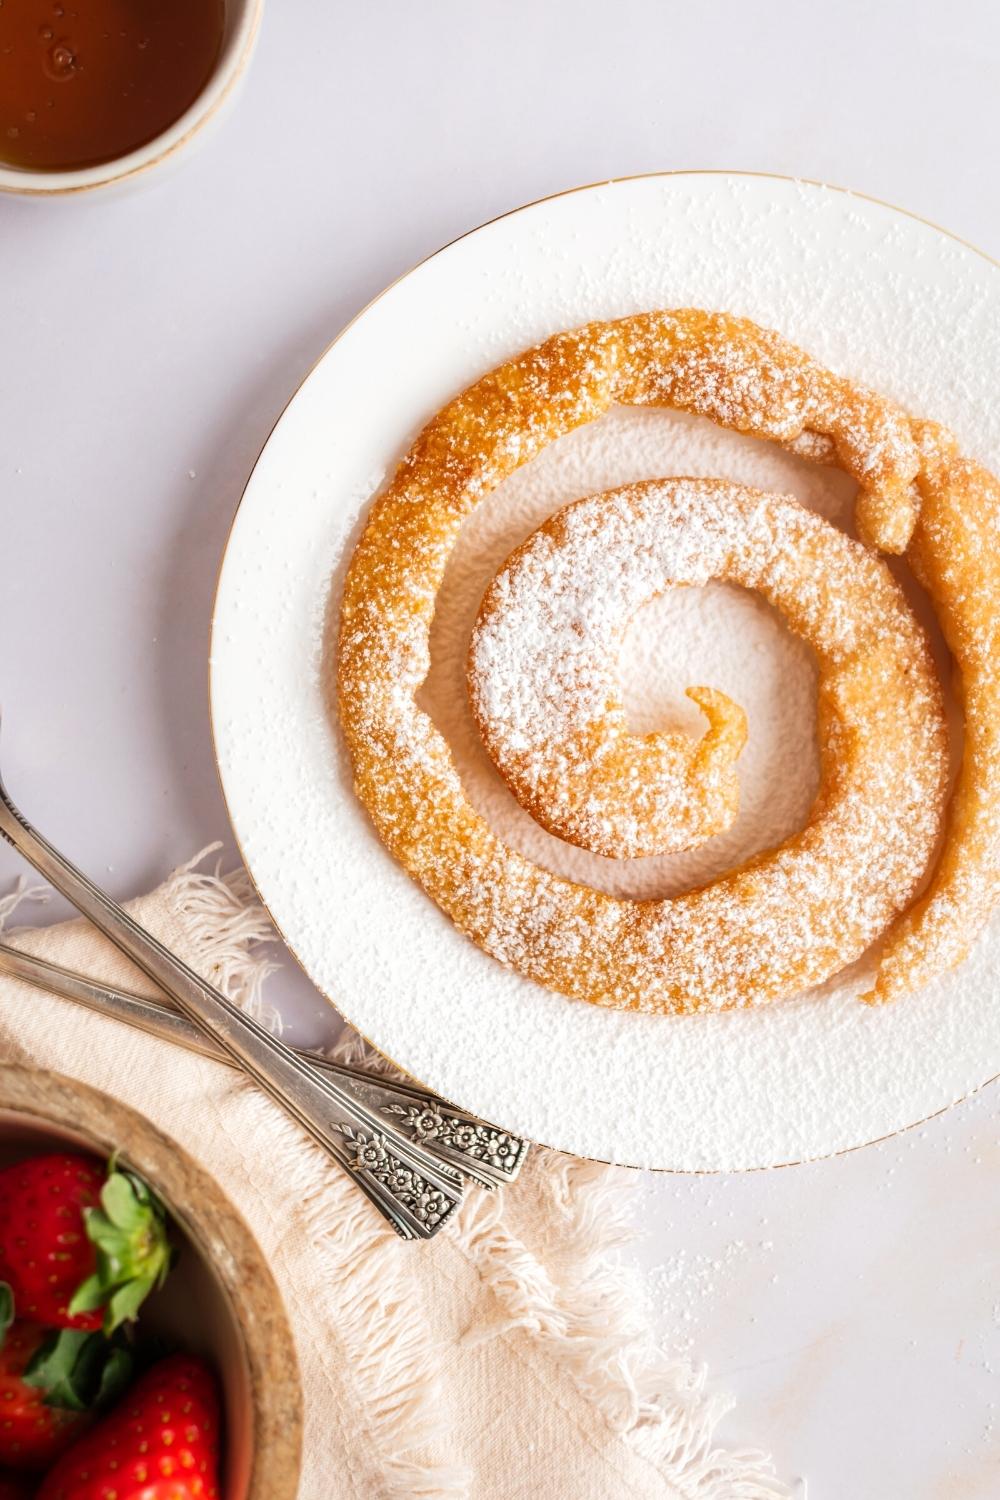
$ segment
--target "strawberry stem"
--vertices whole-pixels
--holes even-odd
[[[164,1205],[141,1178],[117,1167],[117,1158],[111,1158],[109,1174],[101,1192],[101,1207],[84,1210],[85,1231],[96,1249],[96,1271],[79,1286],[69,1305],[70,1315],[105,1308],[103,1328],[108,1335],[124,1323],[134,1321],[145,1298],[164,1283],[175,1257],[167,1237],[167,1217]]]

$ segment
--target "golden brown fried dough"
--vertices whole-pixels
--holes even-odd
[[[919,516],[907,553],[908,562],[930,596],[957,669],[958,696],[964,713],[964,746],[958,781],[949,804],[944,845],[927,891],[888,934],[870,1001],[893,1000],[962,962],[1000,898],[1000,482],[981,466],[960,456],[949,432],[933,423],[913,423],[923,460],[918,482],[921,500]]]
[[[679,490],[670,501],[670,481],[662,481],[657,496],[640,486],[569,505],[548,520],[510,557],[486,592],[471,640],[468,673],[471,704],[483,744],[520,804],[549,832],[589,851],[617,859],[690,849],[732,825],[740,800],[735,764],[747,737],[745,712],[724,693],[705,686],[686,690],[709,721],[701,740],[674,730],[638,736],[629,732],[615,667],[626,629],[641,607],[673,585],[705,581],[705,560],[691,555],[698,524],[687,518],[683,536],[669,523],[681,513]],[[731,521],[738,528],[742,514],[734,507]]]
[[[794,626],[824,647],[818,709],[822,789],[803,832],[705,888],[661,903],[620,900],[554,876],[506,848],[468,803],[446,744],[414,700],[429,668],[429,632],[437,589],[464,517],[501,479],[559,435],[599,415],[614,401],[671,405],[788,446],[830,450],[859,483],[858,522],[865,539],[896,552],[907,546],[917,518],[920,455],[905,414],[870,391],[851,386],[772,333],[724,315],[686,311],[648,314],[559,335],[491,372],[442,410],[424,430],[374,507],[345,579],[340,642],[340,706],[359,793],[386,845],[458,926],[494,956],[541,983],[603,1005],[667,1012],[719,1009],[768,1001],[820,981],[860,954],[911,900],[926,867],[939,819],[946,769],[942,709],[925,642],[884,565],[800,507],[772,500],[779,534],[757,587],[780,598]],[[751,493],[723,485],[728,499]]]

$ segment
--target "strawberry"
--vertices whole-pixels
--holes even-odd
[[[86,1333],[76,1330],[49,1330],[31,1322],[13,1321],[13,1301],[8,1287],[0,1282],[0,1464],[19,1471],[46,1468],[79,1433],[88,1420],[88,1408],[104,1404],[118,1395],[132,1372],[131,1354],[99,1333]],[[3,1481],[0,1477],[0,1500],[3,1500]]]
[[[23,1476],[0,1473],[0,1500],[30,1500],[34,1493],[33,1482]]]
[[[118,1500],[219,1500],[219,1403],[214,1377],[204,1361],[187,1355],[173,1355],[153,1365],[111,1413],[73,1445],[48,1473],[37,1493],[37,1500],[104,1500],[111,1494]]]
[[[12,1289],[18,1316],[49,1325],[91,1330],[100,1328],[103,1315],[93,1310],[71,1317],[67,1307],[78,1286],[96,1269],[96,1254],[85,1233],[83,1211],[98,1205],[105,1174],[98,1162],[77,1154],[55,1154],[36,1157],[0,1171],[0,1276]]]
[[[45,1467],[63,1451],[78,1433],[86,1419],[83,1413],[47,1406],[44,1391],[27,1383],[24,1378],[27,1368],[48,1336],[48,1331],[36,1324],[18,1321],[8,1330],[0,1355],[0,1463],[16,1469],[40,1469]]]
[[[107,1172],[93,1159],[73,1152],[34,1157],[0,1171],[0,1277],[12,1287],[17,1315],[52,1327],[111,1332],[122,1322],[133,1319],[146,1295],[163,1281],[171,1262],[163,1208],[142,1180],[111,1165]]]

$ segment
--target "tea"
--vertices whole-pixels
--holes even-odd
[[[224,27],[224,0],[46,0],[0,0],[0,161],[32,170],[71,170],[110,161],[148,143],[181,116],[205,86],[219,57]]]

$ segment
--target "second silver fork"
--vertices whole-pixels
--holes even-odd
[[[337,1078],[385,1121],[418,1140],[434,1157],[443,1159],[476,1184],[491,1189],[514,1182],[527,1153],[528,1142],[447,1103],[429,1091],[365,1069],[337,1063],[319,1053],[297,1048],[298,1055]],[[161,1003],[91,979],[0,941],[0,973],[60,996],[157,1037],[231,1065],[233,1060],[176,1011]]]

